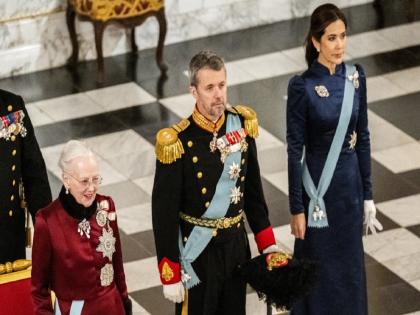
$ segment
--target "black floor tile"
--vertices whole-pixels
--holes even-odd
[[[72,139],[85,138],[128,129],[124,124],[113,116],[111,111],[111,113],[100,114],[74,119],[56,123],[40,126],[35,128],[35,131],[40,147],[44,147],[64,143]]]
[[[395,315],[404,314],[420,310],[420,292],[404,281],[390,285],[379,287],[368,291],[369,315]]]
[[[274,227],[289,224],[289,207],[288,196],[284,194],[284,193],[280,191],[270,183],[264,179],[262,179],[264,195],[266,200],[269,211],[270,224]]]
[[[139,233],[130,234],[130,238],[132,238],[136,243],[141,244],[147,253],[149,255],[146,257],[141,257],[144,258],[151,257],[156,255],[155,243],[154,238],[153,231],[151,230],[147,230],[149,231],[137,232]]]
[[[372,159],[372,167],[373,189],[373,193],[374,199],[376,203],[387,201],[411,195],[418,193],[416,187],[407,182],[403,179],[397,176],[387,169]]]
[[[413,233],[420,238],[420,224],[416,225],[415,225],[407,227],[407,229]]]
[[[383,231],[387,231],[393,229],[400,228],[400,225],[399,225],[388,217],[380,212],[380,208],[378,208],[377,215],[376,217],[383,226]]]
[[[147,236],[139,236],[140,232],[134,235],[126,235],[120,228],[120,235],[123,257],[123,262],[130,262],[142,259],[149,258],[155,255],[155,253],[150,251],[150,249],[145,245],[144,240],[146,239],[150,241]]]
[[[414,169],[416,170],[406,171],[408,172],[399,173],[398,176],[402,178],[406,181],[411,184],[417,188],[419,193],[420,193],[420,169]]]
[[[164,298],[162,289],[162,285],[157,287],[154,287],[147,289],[139,291],[131,292],[130,296],[147,311],[152,314],[161,315],[171,315],[175,314],[175,304]],[[138,280],[141,281],[141,279]]]
[[[418,105],[420,101],[420,93],[413,93],[402,96],[371,103],[369,104],[369,108],[386,120],[393,124],[404,132],[416,139],[420,141],[420,125],[417,120],[420,116],[420,106]]]

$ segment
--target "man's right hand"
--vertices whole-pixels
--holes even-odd
[[[305,235],[306,229],[306,219],[304,213],[298,213],[300,214],[292,215],[290,220],[291,232],[296,238],[301,239],[303,240]]]
[[[184,286],[181,281],[178,282],[173,284],[163,285],[163,293],[165,298],[175,303],[180,303],[184,301],[185,290]]]

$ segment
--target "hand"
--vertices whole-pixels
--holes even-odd
[[[298,213],[300,214],[292,215],[290,220],[291,232],[296,238],[301,239],[303,240],[305,235],[306,229],[306,219],[304,213]]]
[[[185,289],[181,281],[178,282],[173,284],[163,285],[163,293],[165,298],[175,303],[180,303],[184,301]]]
[[[278,252],[280,252],[280,251],[279,247],[275,244],[271,245],[267,247],[263,250],[263,254]]]
[[[365,230],[365,235],[368,235],[369,231],[370,230],[372,234],[376,234],[377,233],[376,229],[382,232],[383,228],[383,227],[381,223],[376,219],[376,208],[374,204],[373,200],[365,200],[364,203],[364,222],[363,222]]]

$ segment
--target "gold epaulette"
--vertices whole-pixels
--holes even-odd
[[[164,164],[170,164],[180,158],[185,152],[182,143],[178,137],[178,133],[186,129],[190,124],[189,119],[182,119],[179,123],[174,125],[170,128],[166,128],[162,129],[157,133],[156,138],[156,143],[155,150],[156,156],[159,161]]]
[[[238,113],[244,117],[244,120],[245,128],[249,136],[253,138],[257,138],[259,134],[259,132],[258,121],[256,112],[251,108],[247,106],[243,105],[237,105],[232,108]]]

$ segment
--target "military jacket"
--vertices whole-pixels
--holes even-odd
[[[162,135],[165,129],[157,137],[157,160],[155,177],[152,196],[152,204],[153,226],[158,260],[162,283],[166,284],[178,282],[180,278],[179,251],[178,245],[179,228],[182,232],[182,237],[185,241],[195,226],[180,219],[180,212],[195,218],[199,218],[204,214],[212,199],[218,182],[224,167],[219,149],[211,152],[209,145],[213,138],[213,133],[208,130],[203,129],[194,117],[197,109],[191,117],[172,127],[175,133],[170,130],[165,132],[175,134],[178,148],[172,147],[176,152],[168,150],[164,153],[158,142],[164,142]],[[241,154],[239,177],[236,185],[239,189],[237,200],[231,201],[225,217],[234,217],[243,211],[254,234],[259,249],[262,250],[266,247],[275,243],[273,232],[268,217],[268,211],[263,193],[255,141],[258,131],[257,119],[254,110],[244,106],[236,106],[225,112],[225,116],[230,115],[239,115],[242,126],[247,131],[246,142],[246,149]],[[217,137],[222,137],[226,132],[226,121],[224,121],[218,130]],[[170,267],[169,278],[167,269],[162,275],[162,269],[166,262],[166,268]]]
[[[19,185],[22,181],[28,209],[33,218],[38,210],[51,202],[51,194],[45,164],[35,136],[33,128],[22,98],[6,91],[0,90],[0,164],[0,263],[25,257],[25,216],[21,201],[22,194],[19,193]]]

